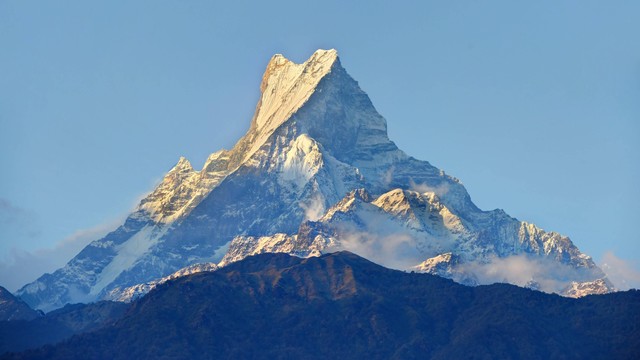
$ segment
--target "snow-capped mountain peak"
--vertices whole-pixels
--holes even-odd
[[[169,175],[175,172],[189,171],[193,171],[193,168],[190,162],[186,158],[181,156],[179,159],[178,163],[169,171]]]
[[[268,64],[261,83],[261,96],[252,122],[251,145],[245,155],[245,159],[251,157],[264,142],[283,122],[288,120],[300,107],[306,103],[315,90],[320,80],[330,72],[334,64],[339,64],[336,50],[318,50],[305,63],[297,64],[280,55],[275,55]]]
[[[584,287],[587,293],[608,282],[593,282],[605,276],[590,258],[579,251],[569,238],[517,220],[499,210],[483,211],[475,206],[463,185],[455,178],[428,163],[408,156],[388,138],[386,120],[378,113],[367,95],[343,68],[335,50],[317,50],[305,63],[297,64],[277,54],[267,64],[260,88],[261,95],[247,133],[229,150],[221,150],[210,155],[199,172],[183,157],[119,228],[101,239],[92,242],[64,267],[23,287],[18,293],[30,306],[50,310],[68,302],[89,301],[104,298],[112,291],[161,279],[186,266],[197,263],[229,263],[260,252],[284,252],[307,257],[345,248],[386,266],[409,269],[423,262],[423,270],[458,279],[459,274],[475,273],[480,283],[484,281],[479,270],[510,260],[526,264],[531,273],[509,281],[517,284],[536,281],[544,291],[558,291],[571,281],[595,283]],[[551,264],[563,273],[543,270]]]

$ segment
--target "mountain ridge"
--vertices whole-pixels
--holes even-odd
[[[160,285],[130,306],[122,318],[93,332],[81,334],[59,344],[23,353],[0,356],[7,359],[132,358],[188,358],[197,359],[278,358],[291,357],[305,359],[344,358],[348,359],[467,358],[521,358],[536,359],[559,358],[634,358],[640,350],[640,292],[633,291],[571,299],[505,284],[468,287],[437,276],[388,269],[350,252],[343,251],[309,258],[271,253],[251,256],[212,272],[202,272],[175,279]]]
[[[460,181],[424,161],[408,156],[388,138],[386,120],[378,113],[368,96],[342,66],[336,50],[318,50],[304,63],[298,65],[277,54],[268,63],[260,86],[261,95],[248,131],[230,150],[221,150],[211,154],[199,172],[183,157],[118,229],[88,245],[64,267],[21,288],[17,294],[33,307],[49,310],[71,302],[104,299],[111,291],[154,281],[195,263],[219,263],[231,248],[244,239],[249,250],[256,243],[277,236],[268,247],[273,251],[288,251],[305,256],[346,248],[369,255],[385,265],[408,268],[440,254],[454,251],[468,262],[466,271],[474,271],[503,258],[525,254],[533,259],[532,269],[543,268],[541,261],[567,266],[563,281],[592,282],[604,277],[603,272],[566,237],[526,225],[500,210],[482,211],[473,202]],[[387,200],[389,204],[379,207],[369,202],[361,202],[349,220],[328,218],[328,212],[356,189],[363,189],[382,204]],[[411,258],[412,264],[383,257],[389,245]],[[561,286],[546,278],[535,279],[546,291],[557,291]],[[391,198],[405,197],[404,210],[391,207]],[[384,229],[370,221],[372,217],[389,226]],[[252,253],[237,251],[236,260]],[[446,272],[439,275],[447,276],[456,272]],[[402,218],[410,213],[411,221]],[[522,279],[510,280],[521,284]]]

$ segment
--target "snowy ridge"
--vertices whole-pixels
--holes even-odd
[[[428,259],[413,267],[412,270],[419,272],[427,273],[453,279],[457,282],[465,285],[472,286],[479,285],[479,281],[473,273],[466,270],[462,265],[463,263],[458,255],[448,252]]]
[[[460,261],[459,257],[449,252],[427,259],[413,268],[421,272],[436,274],[443,274],[448,273],[452,276],[453,267],[457,265]]]
[[[307,101],[322,78],[327,75],[338,61],[336,50],[319,50],[305,63],[299,65],[275,55],[267,67],[261,88],[262,96],[248,132],[231,150],[220,150],[209,157],[200,171],[195,171],[188,160],[183,158],[169,171],[157,188],[141,201],[139,205],[122,226],[102,239],[93,242],[66,265],[52,274],[47,274],[20,289],[17,294],[34,307],[50,311],[69,302],[86,302],[101,298],[110,290],[134,285],[157,279],[192,263],[220,260],[224,254],[217,251],[232,239],[222,240],[213,244],[206,244],[196,241],[180,245],[166,239],[167,232],[172,233],[179,224],[190,217],[192,211],[200,206],[201,202],[230,175],[238,172],[245,164],[259,166],[265,162],[259,159],[269,153],[254,154],[269,141],[273,141],[273,132]],[[314,169],[302,168],[296,173],[297,166],[305,166],[305,161],[297,162],[290,156],[289,164],[280,170],[292,169],[281,181],[295,181],[306,172]],[[150,245],[143,251],[139,251],[136,256],[120,255],[120,251],[133,255],[129,250],[139,248],[140,242]],[[298,143],[303,150],[313,150],[304,147],[310,144],[310,139],[303,136]],[[300,204],[311,207],[316,201],[300,200]],[[313,199],[324,199],[319,194]],[[226,209],[227,214],[235,210]],[[288,145],[281,150],[288,151]]]
[[[377,111],[366,94],[342,66],[335,50],[318,50],[304,63],[296,64],[277,54],[267,64],[260,88],[261,95],[248,131],[230,150],[221,150],[210,155],[199,172],[183,157],[119,228],[103,238],[92,242],[66,265],[52,274],[46,274],[18,291],[18,295],[34,308],[51,310],[70,302],[82,302],[121,296],[123,289],[142,286],[127,292],[140,293],[156,279],[162,279],[187,266],[198,263],[218,263],[224,265],[250,255],[265,252],[285,252],[301,256],[311,256],[342,249],[349,250],[386,266],[401,269],[411,269],[420,264],[422,270],[464,281],[472,278],[479,283],[505,280],[517,284],[537,282],[542,290],[558,292],[572,282],[583,283],[603,279],[604,275],[589,256],[582,254],[569,238],[512,218],[501,210],[483,211],[477,208],[460,181],[425,161],[414,159],[403,152],[388,138],[386,121]],[[527,271],[510,271],[510,265]]]
[[[491,244],[484,243],[484,231],[477,231],[473,225],[462,220],[440,202],[438,196],[432,192],[419,193],[411,190],[394,189],[375,198],[362,188],[351,192],[327,211],[317,222],[309,221],[303,224],[296,235],[278,234],[274,236],[250,237],[237,237],[231,243],[220,267],[248,256],[266,252],[284,252],[301,256],[316,256],[322,253],[344,250],[355,252],[388,267],[429,273],[449,278],[467,285],[476,285],[504,281],[523,286],[535,283],[538,290],[569,295],[595,293],[606,293],[614,289],[589,257],[579,252],[569,239],[552,232],[547,232],[532,225],[512,218],[502,218],[503,223],[493,224],[498,228]],[[579,280],[573,285],[585,291],[569,293],[566,289],[566,282],[556,280],[557,276]],[[508,272],[520,267],[524,272],[510,278]],[[485,221],[490,221],[494,213],[487,213]]]
[[[254,118],[256,138],[253,145],[245,155],[247,160],[254,153],[275,130],[306,102],[314,91],[319,82],[331,69],[334,63],[338,59],[336,50],[319,50],[314,53],[311,58],[302,64],[296,64],[279,54],[273,56],[266,69],[261,86],[262,95]]]
[[[214,271],[218,269],[218,266],[214,263],[202,263],[200,264],[194,264],[179,270],[168,276],[149,282],[128,287],[123,289],[118,287],[108,292],[104,297],[105,300],[124,302],[131,302],[145,295],[159,285],[171,280],[197,273]]]
[[[579,282],[574,281],[568,286],[560,292],[561,295],[574,298],[577,298],[589,295],[602,294],[608,293],[616,290],[612,283],[605,278],[599,279],[593,281]]]
[[[149,251],[149,250],[167,230],[163,228],[157,227],[146,226],[129,239],[128,241],[116,247],[116,255],[111,261],[97,276],[96,281],[91,288],[89,295],[96,296],[109,284],[114,281],[119,274],[124,270],[130,269],[139,258]]]
[[[257,254],[278,252],[293,253],[294,247],[295,239],[289,235],[283,234],[275,234],[272,236],[261,237],[243,236],[236,237],[231,243],[228,251],[218,265],[222,267],[230,263],[241,260],[247,256],[246,253]]]
[[[167,174],[155,190],[141,201],[136,214],[140,218],[147,218],[159,223],[171,223],[188,214],[210,191],[214,187],[222,181],[229,172],[227,166],[229,158],[228,151],[222,150],[209,156],[201,171],[195,171],[188,160],[182,156],[178,162]]]

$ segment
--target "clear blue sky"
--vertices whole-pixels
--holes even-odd
[[[392,2],[324,2],[153,1],[52,1],[0,1],[0,242],[0,286],[19,263],[41,264],[37,271],[59,265],[90,238],[114,227],[182,155],[199,168],[209,153],[232,146],[247,129],[257,101],[262,72],[273,53],[280,53],[301,63],[317,48],[336,48],[346,69],[359,83],[388,122],[390,136],[406,153],[429,162],[462,180],[477,205],[484,209],[503,208],[508,214],[571,237],[581,250],[600,261],[607,251],[638,268],[640,257],[640,191],[637,183],[640,178],[640,2],[596,1]]]

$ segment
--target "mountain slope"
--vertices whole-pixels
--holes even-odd
[[[131,358],[223,359],[252,358],[260,359],[285,358],[315,359],[338,358],[352,359],[463,358],[518,358],[537,359],[560,358],[635,358],[640,352],[640,293],[636,291],[570,299],[504,284],[474,287],[466,287],[449,280],[427,274],[409,273],[387,269],[348,252],[342,252],[304,259],[282,254],[266,254],[250,257],[215,271],[182,277],[158,286],[145,297],[132,304],[130,311],[118,322],[95,332],[78,336],[56,346],[8,357],[12,359]]]
[[[30,320],[12,321],[0,321],[0,354],[7,352],[17,352],[41,347],[48,344],[54,344],[78,334],[95,330],[113,322],[123,316],[128,306],[124,303],[103,301],[92,304],[78,304],[68,305],[62,308]]]
[[[295,235],[280,234],[258,237],[238,236],[231,243],[220,265],[224,266],[249,255],[267,252],[281,252],[304,256],[316,256],[322,253],[343,249],[355,252],[379,264],[398,269],[413,269],[453,279],[461,283],[469,285],[507,281],[521,287],[534,280],[539,290],[560,293],[575,297],[593,293],[603,293],[613,287],[603,279],[604,275],[590,258],[582,254],[567,238],[555,233],[548,233],[532,225],[509,217],[498,211],[472,214],[485,223],[480,226],[461,217],[447,207],[434,192],[419,193],[413,190],[394,189],[375,198],[362,188],[351,192],[335,205],[327,210],[319,220],[303,222]],[[574,284],[568,286],[560,277],[574,279]],[[586,290],[581,292],[571,290],[577,286]],[[590,279],[599,279],[597,284],[591,284]],[[499,271],[501,266],[512,271]]]
[[[0,321],[30,320],[37,318],[42,315],[40,313],[32,309],[23,301],[13,295],[6,289],[0,286]]]
[[[112,291],[160,279],[186,266],[197,263],[218,262],[225,256],[228,247],[242,239],[263,239],[284,234],[283,243],[270,248],[295,249],[293,253],[309,255],[344,248],[364,254],[387,266],[408,268],[443,253],[456,252],[473,270],[514,255],[525,254],[533,258],[532,270],[556,263],[564,270],[559,278],[537,279],[534,273],[521,276],[542,281],[546,291],[556,291],[572,282],[597,281],[605,276],[589,257],[581,253],[568,238],[511,218],[501,210],[483,211],[477,208],[460,182],[427,162],[412,158],[397,148],[387,135],[386,121],[377,111],[366,94],[343,68],[335,50],[318,50],[304,64],[295,64],[280,55],[274,56],[268,64],[260,86],[261,96],[248,132],[229,150],[221,150],[211,155],[199,172],[183,157],[151,194],[144,199],[123,225],[103,238],[92,242],[64,267],[51,274],[46,274],[18,291],[18,295],[33,307],[48,310],[73,302],[91,301],[104,298]],[[388,235],[386,241],[346,246],[345,235],[354,235],[335,226],[354,230],[361,239],[381,237],[370,226],[332,218],[328,215],[350,192],[364,188],[377,201],[360,204],[353,219],[364,222],[368,216],[377,217],[391,229],[373,228]],[[403,261],[389,260],[379,246],[398,238],[411,240],[402,242]],[[299,238],[299,231],[306,229],[320,235],[320,239]],[[236,260],[252,252],[236,252]],[[331,233],[322,233],[318,228],[328,229]],[[295,244],[285,239],[298,239]]]
[[[156,287],[170,280],[197,273],[217,270],[218,266],[213,263],[205,263],[201,264],[194,264],[179,270],[171,275],[164,277],[160,279],[151,281],[147,283],[136,285],[124,288],[117,287],[112,290],[105,296],[106,300],[122,302],[130,302],[139,298],[145,295]]]

